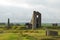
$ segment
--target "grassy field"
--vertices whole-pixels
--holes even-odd
[[[45,34],[46,30],[42,29],[39,30],[5,30],[3,34],[3,32],[1,33],[0,34],[0,40],[59,40],[60,38],[60,30],[55,30],[53,31],[58,31],[58,36],[47,36],[45,35],[46,33]]]
[[[50,27],[46,26],[45,26],[41,28],[33,30],[31,29],[25,29],[25,26],[12,26],[11,30],[10,28],[9,30],[4,27],[1,27],[0,30],[0,40],[60,40],[60,27],[58,26],[59,27],[54,27],[50,26],[52,27],[48,26]],[[46,29],[45,31],[46,28],[51,30],[56,31],[58,32],[58,36],[46,36]]]

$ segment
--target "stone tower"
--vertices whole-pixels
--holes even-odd
[[[41,27],[41,13],[34,11],[33,12],[33,16],[31,22],[32,26],[32,30],[33,29]]]
[[[8,17],[8,21],[7,26],[9,30],[10,27],[10,19]]]

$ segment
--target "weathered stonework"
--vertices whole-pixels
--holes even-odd
[[[26,28],[30,29],[31,27],[32,29],[32,24],[28,23],[25,24]]]
[[[46,36],[58,36],[58,32],[56,31],[46,30]]]
[[[41,13],[34,11],[33,12],[33,16],[31,22],[32,26],[32,30],[33,29],[41,27]]]
[[[10,23],[10,19],[8,18],[7,29],[10,29],[11,28]]]

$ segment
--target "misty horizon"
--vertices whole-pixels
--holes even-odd
[[[0,0],[0,23],[5,23],[3,22],[7,23],[8,18],[10,18],[10,22],[13,23],[17,23],[26,22],[30,22],[32,17],[33,11],[37,11],[41,13],[42,17],[42,23],[60,23],[60,0]]]

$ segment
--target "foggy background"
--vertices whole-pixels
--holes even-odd
[[[32,17],[33,11],[39,11],[42,15],[42,23],[60,23],[60,0],[0,0],[0,22],[7,22],[7,19],[10,18],[10,22],[13,23],[27,22],[30,22]]]

